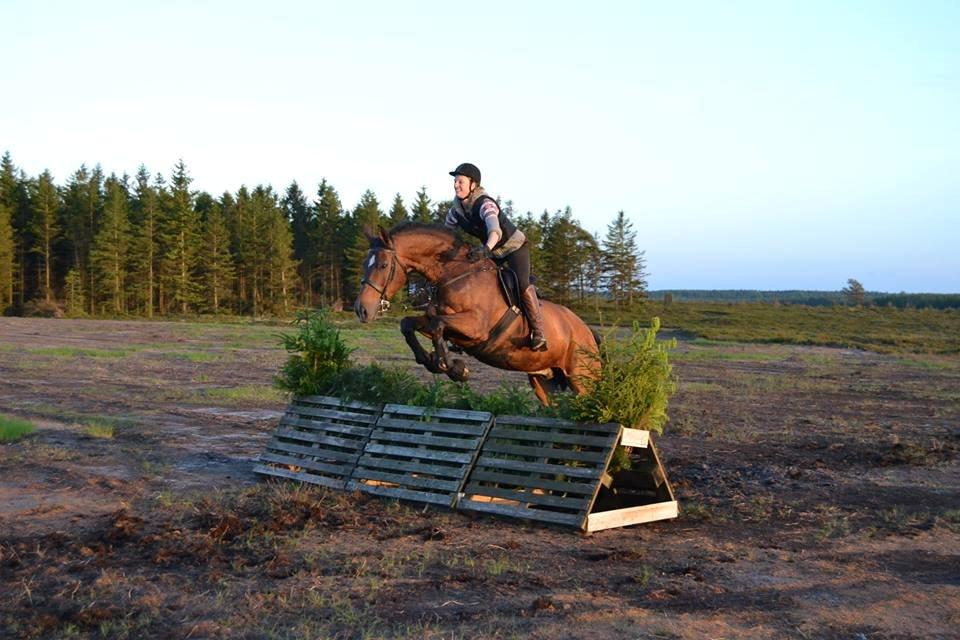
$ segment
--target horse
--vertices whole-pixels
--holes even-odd
[[[403,317],[400,329],[417,362],[433,373],[444,373],[454,381],[466,381],[470,371],[462,359],[451,357],[447,342],[480,361],[500,369],[526,372],[538,400],[545,406],[549,405],[548,392],[570,387],[577,395],[585,392],[584,382],[598,376],[600,364],[598,337],[579,317],[565,306],[541,300],[545,336],[549,347],[544,352],[529,349],[529,327],[525,317],[508,302],[497,266],[490,258],[474,261],[468,257],[469,248],[447,227],[406,221],[387,231],[380,227],[377,234],[365,229],[370,248],[364,263],[364,276],[353,308],[361,323],[371,322],[389,307],[389,301],[406,283],[410,273],[417,272],[432,286],[432,298],[424,315]],[[417,332],[431,339],[434,351],[427,354],[417,337]]]

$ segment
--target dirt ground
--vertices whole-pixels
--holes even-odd
[[[586,535],[566,530],[258,479],[251,470],[286,404],[268,385],[284,358],[270,326],[0,318],[0,414],[31,419],[39,428],[28,438],[0,446],[0,638],[567,638],[959,638],[960,623],[960,357],[893,356],[829,348],[680,341],[673,358],[681,387],[670,406],[671,423],[657,443],[681,506],[679,519]],[[525,381],[476,366],[479,386]],[[375,357],[414,364],[400,346],[380,345]]]

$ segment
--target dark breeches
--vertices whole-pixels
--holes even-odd
[[[530,284],[530,260],[529,245],[525,243],[522,247],[513,252],[504,258],[496,261],[499,264],[505,264],[516,274],[520,291],[523,292]]]

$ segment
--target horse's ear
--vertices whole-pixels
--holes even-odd
[[[392,249],[392,241],[388,233],[382,226],[378,226],[378,230],[379,236],[383,243],[385,247]]]
[[[368,224],[364,224],[362,228],[362,232],[368,241],[372,243],[372,242],[377,236],[372,229]]]

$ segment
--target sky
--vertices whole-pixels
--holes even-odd
[[[434,201],[452,198],[451,168],[464,161],[481,167],[484,187],[525,213],[570,208],[582,227],[602,237],[619,209],[629,217],[645,255],[650,289],[840,289],[853,277],[871,291],[960,293],[960,1],[603,2],[521,1],[471,3],[351,1],[347,2],[31,2],[4,0],[0,4],[0,59],[4,60],[0,98],[0,147],[31,177],[48,168],[61,185],[83,164],[132,175],[141,164],[165,175],[183,158],[198,190],[216,194],[265,183],[282,192],[294,180],[311,196],[325,177],[351,209],[369,188],[387,210],[397,192],[409,205],[422,185]]]

